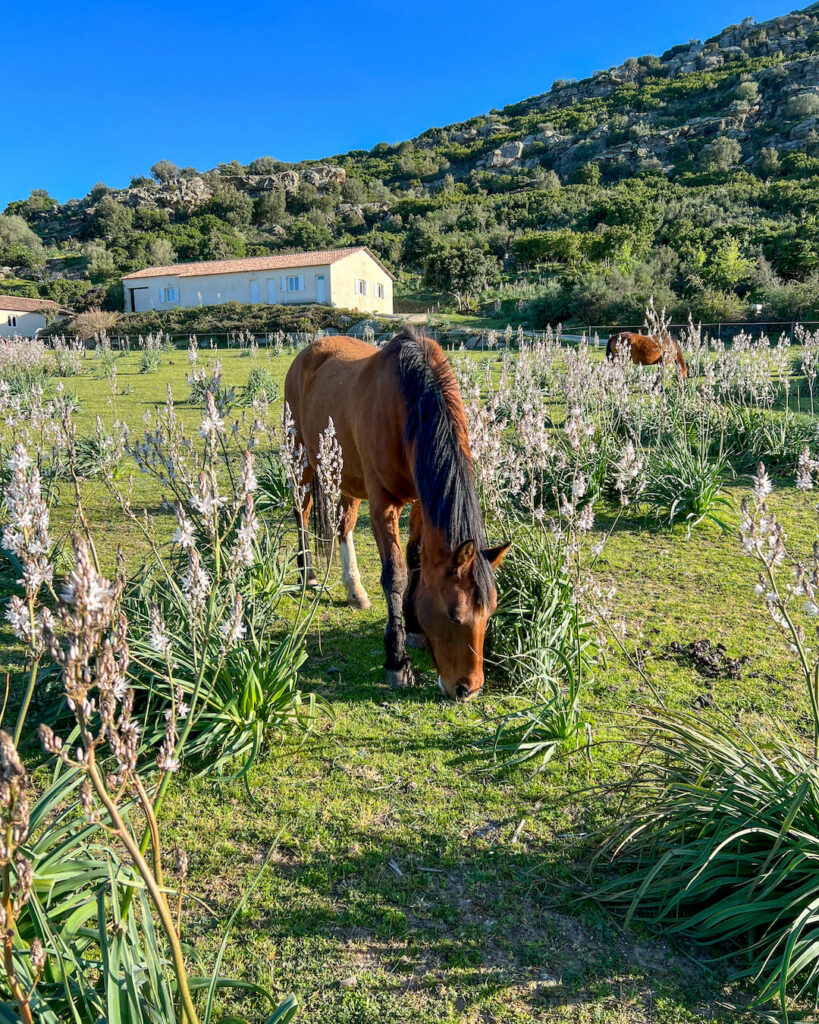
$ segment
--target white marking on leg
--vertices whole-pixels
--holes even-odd
[[[347,590],[348,600],[353,606],[364,608],[369,607],[369,600],[361,582],[357,561],[352,531],[340,542],[340,551],[342,570],[342,579]]]

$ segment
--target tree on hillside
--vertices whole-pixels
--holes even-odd
[[[424,275],[425,284],[430,288],[451,294],[456,300],[460,312],[465,306],[469,307],[477,296],[485,290],[497,272],[497,263],[493,256],[465,242],[453,245],[442,245],[431,252],[426,261]]]
[[[341,189],[341,195],[345,202],[359,204],[367,201],[367,188],[364,182],[357,178],[351,177],[347,177],[344,182]]]
[[[103,242],[92,242],[86,248],[87,269],[91,281],[95,283],[101,283],[114,274],[116,268],[113,254],[107,250]]]
[[[308,219],[303,217],[293,220],[289,227],[287,234],[287,243],[295,248],[307,250],[328,248],[333,245],[333,238],[326,226],[314,223]]]
[[[282,163],[267,155],[254,159],[247,167],[247,173],[254,175],[269,175],[277,172],[283,167]]]
[[[148,250],[148,257],[152,265],[156,266],[160,266],[172,264],[176,261],[177,255],[171,242],[166,238],[159,237],[151,241]]]
[[[812,93],[802,93],[793,96],[788,99],[786,106],[786,112],[788,116],[794,119],[803,119],[816,116],[819,112],[819,95]]]
[[[706,268],[706,279],[719,289],[732,290],[749,279],[755,266],[755,261],[743,255],[736,240],[729,237],[718,246]]]
[[[570,229],[560,229],[523,235],[513,241],[512,247],[516,260],[522,264],[536,265],[546,262],[554,262],[574,265],[581,261],[585,255],[584,236]]]
[[[116,243],[125,242],[132,228],[133,222],[133,211],[106,193],[98,202],[93,217],[93,225],[99,235],[107,241]]]
[[[760,152],[756,162],[756,169],[759,176],[764,179],[768,179],[776,176],[780,168],[779,152],[774,147],[764,147]]]
[[[594,185],[599,185],[602,178],[602,173],[599,163],[593,162],[588,162],[576,170],[572,176],[572,181],[577,184]]]
[[[285,214],[285,195],[283,190],[272,190],[264,192],[254,201],[252,221],[261,226],[268,226],[281,224]]]
[[[168,160],[160,160],[152,166],[150,170],[153,177],[160,183],[165,183],[174,180],[180,176],[180,168],[175,164]]]
[[[714,171],[727,171],[742,159],[742,149],[740,143],[735,139],[722,136],[704,146],[701,155],[701,164],[704,169]]]
[[[57,200],[50,196],[45,189],[32,189],[30,195],[27,199],[14,201],[8,204],[5,211],[5,215],[18,215],[28,220],[42,213],[48,212],[58,205]]]
[[[17,245],[36,251],[42,251],[42,243],[38,235],[33,231],[22,217],[16,214],[0,216],[0,246],[5,247]]]
[[[231,184],[227,182],[218,181],[214,188],[212,197],[202,209],[205,212],[213,215],[237,228],[245,227],[250,224],[253,213],[253,201],[245,193],[240,191]]]
[[[245,172],[245,168],[238,160],[234,160],[227,163],[220,163],[217,167],[218,174],[225,176],[242,176]]]
[[[23,266],[33,269],[41,265],[43,261],[43,247],[39,236],[32,230],[21,216],[14,214],[0,216],[0,263],[16,266]]]

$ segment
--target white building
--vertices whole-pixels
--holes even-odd
[[[124,306],[126,312],[218,305],[229,302],[274,304],[317,303],[375,313],[392,313],[394,276],[367,247],[360,246],[341,249],[190,263],[152,267],[123,276]]]
[[[0,295],[0,337],[33,337],[46,326],[48,317],[55,319],[59,316],[69,315],[71,311],[50,300],[35,298],[27,298],[11,295]]]

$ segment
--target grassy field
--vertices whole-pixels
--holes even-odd
[[[301,747],[290,741],[266,753],[251,773],[252,802],[240,786],[216,788],[206,780],[178,783],[165,807],[169,847],[183,845],[192,865],[182,935],[209,965],[222,937],[221,923],[251,883],[272,845],[272,861],[238,915],[222,973],[255,980],[281,994],[294,990],[303,1004],[300,1019],[321,1024],[542,1022],[679,1022],[736,1020],[745,993],[730,980],[734,964],[704,949],[669,941],[653,930],[623,930],[621,922],[590,899],[589,863],[599,831],[617,815],[619,796],[610,791],[631,756],[625,729],[654,696],[620,652],[609,650],[583,700],[592,743],[560,754],[543,773],[490,771],[476,744],[491,734],[498,696],[491,679],[481,700],[461,707],[441,698],[426,654],[412,652],[420,687],[396,694],[384,682],[382,666],[385,607],[378,583],[380,566],[364,513],[357,534],[363,581],[374,603],[368,612],[349,611],[336,567],[311,630],[303,687],[325,697],[333,713]],[[806,720],[804,698],[789,657],[754,591],[755,569],[742,555],[735,535],[704,524],[692,533],[648,530],[637,520],[620,520],[598,565],[600,579],[617,587],[617,613],[628,621],[628,647],[639,653],[659,695],[673,708],[711,705],[751,728],[763,715],[784,720],[798,732]],[[185,352],[173,352],[151,374],[140,374],[138,353],[119,358],[116,396],[87,359],[87,372],[64,382],[79,399],[78,432],[90,431],[95,417],[123,419],[138,434],[144,410],[162,402],[169,384],[190,426],[201,420],[201,409],[180,404],[187,394]],[[120,515],[101,483],[86,484],[87,511],[107,566],[121,543],[133,568],[144,554],[138,536],[122,527]],[[782,481],[770,499],[797,550],[810,550],[816,518],[810,498]],[[733,678],[709,679],[680,648],[702,639],[726,646],[726,656],[742,660]],[[221,353],[225,383],[241,387],[253,367],[266,364],[281,383],[289,359]],[[262,1019],[264,1006],[223,995],[221,1006]],[[140,480],[134,501],[156,510],[162,495],[152,484]],[[59,527],[69,528],[73,510],[67,494],[58,514]],[[735,507],[749,485],[739,478],[727,488]],[[611,526],[603,509],[596,530]]]

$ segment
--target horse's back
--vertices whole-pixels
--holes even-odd
[[[398,407],[399,396],[397,376],[382,350],[352,337],[334,336],[319,339],[300,352],[288,371],[285,382],[285,399],[290,407],[297,433],[304,444],[311,464],[315,464],[319,435],[332,419],[344,461],[344,493],[354,497],[366,497],[366,481],[372,478],[378,451],[385,447],[397,454],[401,446],[402,424]]]
[[[379,350],[356,338],[345,336],[331,336],[318,339],[310,344],[298,354],[288,370],[285,380],[285,398],[297,422],[305,401],[309,400],[310,391],[315,389],[317,381],[327,378],[329,383],[344,390],[346,377],[349,385],[352,377],[363,361],[372,357]]]
[[[621,348],[625,346],[634,364],[655,365],[667,357],[673,359],[679,366],[683,375],[686,375],[687,369],[682,354],[676,341],[669,335],[665,335],[661,339],[632,332],[620,332],[609,337],[607,348],[607,358],[611,359],[617,356]]]

